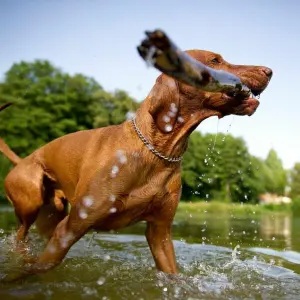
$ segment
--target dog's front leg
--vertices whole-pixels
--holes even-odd
[[[74,244],[90,229],[91,222],[80,222],[78,218],[74,215],[77,213],[73,211],[76,210],[72,208],[70,214],[63,219],[57,226],[43,253],[37,258],[29,260],[30,265],[25,267],[20,274],[13,274],[2,281],[11,282],[16,281],[23,278],[28,276],[47,272],[49,270],[54,268],[60,264],[73,244]]]
[[[146,237],[154,259],[157,269],[164,272],[172,274],[177,274],[176,262],[174,248],[172,240],[171,231],[171,223],[168,224],[164,223],[152,222],[148,222],[146,233]]]

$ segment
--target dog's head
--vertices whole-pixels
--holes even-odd
[[[265,90],[272,76],[272,70],[263,66],[233,65],[225,61],[221,55],[212,52],[201,50],[190,50],[186,51],[190,56],[204,64],[214,69],[227,71],[239,77],[241,82],[251,90],[252,94],[245,96],[245,93],[237,94],[204,91],[196,87],[182,83],[164,74],[160,75],[157,80],[148,97],[151,103],[149,111],[153,118],[155,123],[160,130],[165,133],[170,133],[177,127],[181,128],[186,127],[187,131],[191,131],[203,120],[211,116],[217,116],[221,118],[228,115],[246,115],[251,116],[257,109],[259,102],[256,98]]]
[[[260,96],[267,86],[272,76],[272,71],[270,68],[263,66],[234,65],[225,61],[221,55],[209,51],[197,50],[186,51],[190,56],[204,64],[214,69],[226,71],[238,76],[243,84],[247,86],[251,91],[252,95],[247,96],[239,94],[234,95],[230,94],[220,93],[202,92],[198,89],[190,86],[180,84],[181,90],[191,96],[193,95],[199,99],[203,108],[214,110],[217,112],[219,117],[221,117],[232,114],[239,115],[252,115],[256,110],[259,104],[259,102],[256,97]]]

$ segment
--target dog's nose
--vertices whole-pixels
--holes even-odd
[[[266,67],[262,67],[262,70],[270,80],[271,78],[273,74],[273,73],[272,69]]]

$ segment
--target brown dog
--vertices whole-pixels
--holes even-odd
[[[150,93],[141,105],[134,120],[129,120],[119,125],[73,133],[57,139],[40,148],[24,159],[19,161],[6,178],[5,185],[7,196],[13,204],[20,223],[18,238],[23,239],[29,228],[45,205],[50,205],[56,191],[63,191],[71,205],[70,214],[60,211],[54,206],[49,213],[58,217],[52,218],[38,218],[37,228],[48,227],[47,234],[51,237],[44,251],[32,266],[28,273],[44,272],[60,264],[72,245],[90,230],[105,230],[118,229],[143,220],[147,222],[146,237],[158,270],[169,273],[177,273],[171,233],[171,226],[181,194],[181,157],[186,150],[190,134],[203,120],[211,116],[223,117],[230,114],[243,115],[252,115],[260,103],[254,98],[241,99],[236,96],[223,93],[206,92],[179,82],[166,75],[160,75]],[[190,50],[188,54],[205,65],[234,74],[257,95],[265,89],[272,75],[271,69],[259,66],[233,65],[225,61],[220,55],[208,51]]]

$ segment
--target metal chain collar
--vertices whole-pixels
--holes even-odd
[[[135,118],[132,118],[132,120],[133,126],[137,134],[141,140],[150,151],[155,155],[160,158],[165,160],[169,162],[179,162],[182,160],[182,156],[178,157],[168,157],[162,154],[155,149],[147,140],[141,132],[139,128],[137,126]]]

